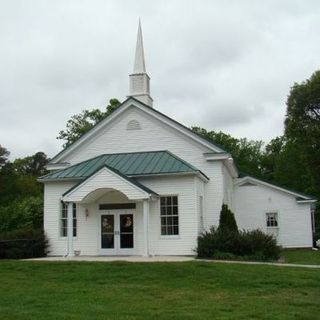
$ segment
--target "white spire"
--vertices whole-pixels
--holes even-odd
[[[142,32],[141,27],[141,22],[139,18],[139,23],[138,30],[136,48],[135,55],[135,59],[133,73],[136,74],[140,73],[144,73],[146,72],[145,63],[144,53],[143,44]]]
[[[153,100],[150,95],[150,78],[146,72],[144,53],[143,44],[141,23],[139,18],[139,23],[138,30],[136,47],[133,74],[130,75],[130,91],[129,95],[139,100],[148,106],[152,107]]]

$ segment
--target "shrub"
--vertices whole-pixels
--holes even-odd
[[[0,259],[19,259],[26,258],[41,257],[45,256],[48,252],[48,241],[43,231],[39,229],[33,230],[35,229],[26,228],[28,229],[21,229],[0,234]]]
[[[0,233],[7,232],[12,230],[29,228],[30,229],[40,229],[43,224],[43,198],[40,196],[30,196],[32,197],[21,198],[23,199],[18,198],[12,201],[8,204],[0,206]]]
[[[231,211],[226,204],[223,204],[220,213],[219,226],[219,230],[224,231],[233,231],[237,232],[238,230],[237,224],[233,213]]]
[[[209,258],[221,258],[222,253],[223,255],[222,259],[241,258],[246,258],[250,260],[275,260],[279,259],[280,253],[280,247],[276,245],[276,240],[270,235],[268,235],[259,230],[247,231],[222,231],[219,229],[211,228],[209,232],[205,232],[198,237],[198,245],[197,250],[198,257]]]

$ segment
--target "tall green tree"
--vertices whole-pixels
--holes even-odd
[[[37,182],[37,177],[46,173],[45,167],[48,161],[47,157],[43,152],[39,152],[34,155],[18,159],[12,162],[8,161],[5,163],[0,171],[0,231],[7,231],[26,227],[41,228],[43,219],[43,185]]]
[[[84,110],[80,113],[72,116],[67,122],[65,130],[61,130],[58,135],[57,139],[66,141],[62,147],[66,147],[78,140],[81,136],[90,130],[93,126],[106,117],[119,107],[120,101],[114,98],[109,100],[109,104],[106,107],[104,111],[97,108],[90,110]]]
[[[234,214],[232,212],[226,204],[223,204],[220,212],[219,225],[218,230],[222,232],[238,232],[238,229]]]
[[[320,197],[320,71],[316,71],[310,78],[300,83],[295,83],[291,89],[290,93],[287,100],[287,112],[285,122],[285,135],[286,139],[295,145],[300,153],[300,158],[302,157],[304,161],[304,165],[309,169],[312,186],[310,186],[311,191]]]

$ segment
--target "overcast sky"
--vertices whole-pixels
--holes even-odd
[[[92,0],[34,1],[0,0],[0,143],[11,152],[11,158],[27,156],[42,150],[51,157],[61,149],[61,141],[56,140],[59,131],[65,128],[66,121],[74,114],[91,107],[104,107],[110,98],[115,97],[122,101],[128,92],[128,74],[132,71],[138,22],[141,16],[147,69],[151,79],[151,92],[155,108],[186,125],[198,125],[209,129],[220,130],[238,137],[245,137],[267,141],[283,132],[283,124],[286,108],[286,98],[293,83],[303,81],[320,67],[320,0],[237,1],[175,1],[171,0],[153,1],[104,1]]]

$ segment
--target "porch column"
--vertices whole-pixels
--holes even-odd
[[[73,203],[69,202],[67,205],[67,239],[68,253],[68,257],[72,257],[74,256],[73,239]]]
[[[150,204],[149,199],[145,199],[147,200],[143,200],[143,216],[144,242],[144,246],[143,255],[145,256],[149,256],[149,208]]]

